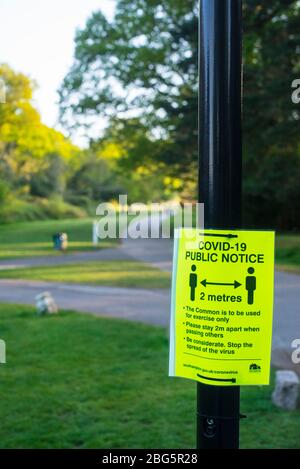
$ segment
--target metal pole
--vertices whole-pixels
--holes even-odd
[[[200,40],[199,119],[199,201],[205,204],[205,227],[218,229],[227,228],[237,228],[241,226],[241,188],[242,166],[241,131],[241,88],[242,0],[200,0]],[[239,448],[240,391],[239,387],[229,387],[211,386],[198,383],[197,388],[197,448]]]

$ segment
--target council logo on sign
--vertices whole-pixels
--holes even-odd
[[[259,372],[261,371],[261,367],[258,364],[254,363],[249,366],[249,371],[252,372]]]

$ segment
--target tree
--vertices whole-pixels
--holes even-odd
[[[245,79],[244,88],[244,168],[245,182],[244,187],[245,209],[245,219],[248,224],[254,223],[263,226],[275,226],[286,229],[299,228],[298,213],[300,209],[300,187],[298,181],[300,176],[299,133],[299,109],[291,102],[291,84],[293,79],[299,77],[300,11],[299,2],[292,0],[277,0],[268,3],[254,0],[246,0],[244,10],[246,35],[244,42]]]
[[[75,61],[60,90],[62,117],[66,125],[81,124],[94,116],[105,115],[115,123],[118,118],[123,128],[127,125],[132,129],[132,116],[140,123],[136,128],[138,135],[143,129],[146,138],[154,143],[153,161],[166,163],[174,173],[190,180],[196,179],[197,145],[197,4],[196,0],[118,0],[115,18],[110,22],[99,12],[94,13],[88,21],[84,29],[78,31],[75,40]],[[300,171],[298,135],[299,109],[290,100],[290,85],[293,78],[299,78],[300,8],[298,0],[275,0],[269,3],[258,0],[244,0],[244,176],[245,223],[266,226],[277,226],[281,228],[300,228],[297,214],[300,209]]]
[[[103,138],[91,143],[91,147],[101,159],[105,159],[113,169],[114,173],[122,183],[122,187],[126,191],[130,203],[135,201],[148,202],[158,202],[162,200],[168,199],[181,191],[182,185],[181,180],[174,176],[174,172],[164,161],[160,161],[159,155],[168,151],[169,142],[165,140],[155,140],[146,126],[141,123],[139,119],[131,119],[117,119],[111,122],[110,126],[106,131]]]
[[[117,174],[115,172],[105,160],[100,158],[92,151],[87,151],[82,159],[81,166],[77,169],[68,182],[68,188],[70,200],[75,200],[81,197],[91,201],[96,201],[99,203],[105,201],[109,201],[116,198],[116,194],[122,192],[122,186]]]
[[[44,197],[49,197],[53,195],[63,197],[65,189],[66,181],[66,165],[61,156],[55,153],[51,153],[44,156],[42,165],[39,171],[32,174],[30,180],[30,191],[33,196]]]
[[[71,126],[76,122],[78,126],[91,117],[101,115],[127,120],[128,112],[140,121],[142,127],[152,134],[155,140],[164,140],[168,142],[163,153],[156,152],[156,157],[160,160],[176,166],[178,172],[178,166],[185,171],[189,168],[189,164],[197,159],[197,120],[196,116],[197,100],[197,0],[166,0],[162,2],[158,0],[118,0],[115,20],[110,23],[101,12],[94,13],[88,21],[85,28],[77,33],[75,40],[75,61],[60,90],[62,118],[65,125]]]
[[[79,149],[75,146],[59,132],[44,125],[41,121],[40,115],[31,104],[32,95],[36,85],[25,75],[15,72],[6,65],[0,65],[0,74],[6,85],[6,103],[0,106],[0,176],[14,188],[22,187],[26,184],[30,186],[32,178],[38,178],[41,172],[44,172],[51,159],[50,155],[55,155],[65,161],[69,161],[79,153]]]
[[[24,220],[47,216],[63,216],[63,212],[72,213],[72,208],[62,203],[65,185],[67,179],[76,166],[74,163],[81,151],[75,146],[61,133],[43,124],[39,114],[32,104],[32,95],[36,85],[26,76],[11,69],[8,65],[2,64],[0,68],[0,76],[6,86],[6,102],[0,104],[0,221],[4,222],[20,219]],[[54,200],[48,201],[40,198],[50,198]],[[80,211],[73,210],[74,215]]]

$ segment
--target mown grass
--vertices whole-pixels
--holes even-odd
[[[68,234],[69,242],[68,252],[83,251],[95,249],[92,243],[92,225],[93,219],[50,220],[8,224],[0,226],[0,258],[5,259],[21,257],[31,257],[45,255],[59,255],[61,254],[53,249],[52,235],[57,232],[65,232]],[[103,240],[98,243],[98,249],[116,246],[117,240]]]
[[[168,272],[163,272],[146,264],[134,261],[108,261],[94,262],[66,265],[33,267],[4,270],[0,271],[0,278],[13,279],[39,280],[55,282],[74,283],[108,286],[129,287],[152,289],[161,288],[170,288],[171,276]]]
[[[7,343],[7,365],[0,365],[0,413],[1,417],[0,436],[0,448],[193,448],[195,444],[195,383],[180,379],[168,379],[168,340],[166,330],[159,328],[118,320],[113,320],[69,312],[63,312],[56,316],[37,317],[33,309],[25,306],[0,305],[1,337]],[[286,412],[274,407],[270,400],[272,387],[246,387],[242,389],[241,411],[249,418],[241,420],[241,448],[300,448],[300,411]]]

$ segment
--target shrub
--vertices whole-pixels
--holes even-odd
[[[25,221],[30,221],[48,219],[80,218],[84,218],[86,216],[86,212],[82,208],[76,207],[65,202],[61,198],[41,199],[41,198],[21,200],[21,199],[11,197],[6,202],[1,204],[0,217],[0,223],[9,223]]]

